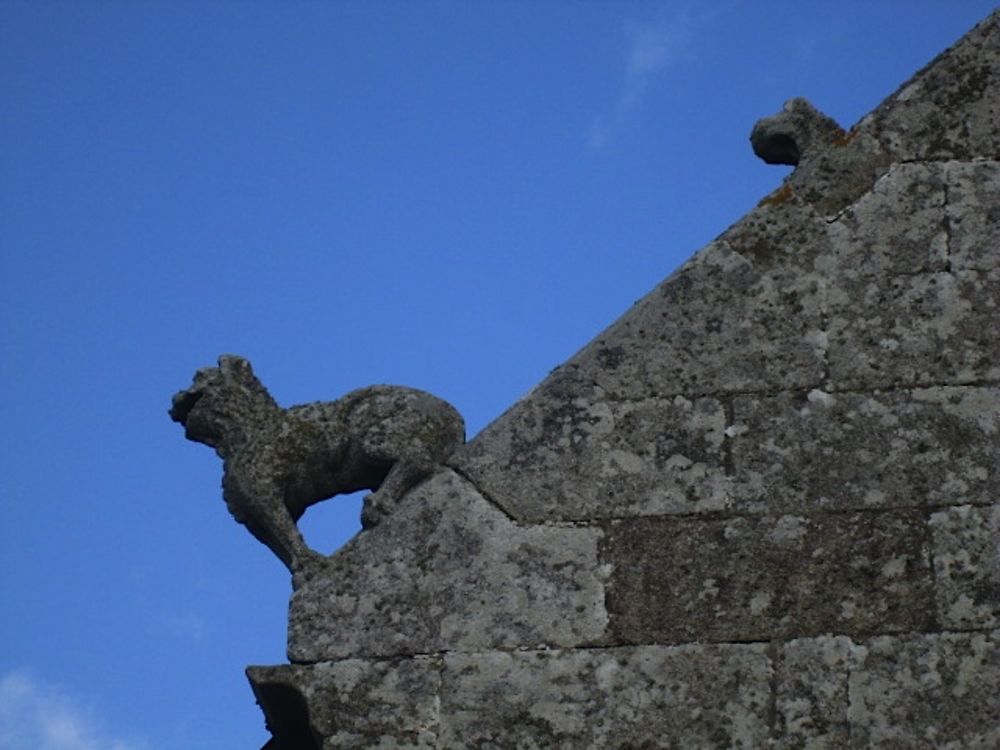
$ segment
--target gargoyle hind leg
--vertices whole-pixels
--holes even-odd
[[[361,517],[362,527],[367,529],[376,525],[393,512],[403,495],[409,490],[432,473],[436,464],[432,462],[399,461],[394,464],[377,490],[364,498]]]

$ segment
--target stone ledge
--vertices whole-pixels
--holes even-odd
[[[437,731],[440,684],[440,662],[434,658],[418,657],[392,661],[348,659],[303,666],[248,667],[247,674],[273,738],[264,750],[332,750],[336,748],[378,747],[386,750],[408,748],[423,750],[437,749]]]
[[[848,750],[904,748],[916,750],[960,750],[995,747],[1000,740],[1000,703],[990,699],[1000,691],[1000,631],[886,635],[861,639],[824,635],[781,642],[634,646],[615,648],[448,653],[391,660],[348,659],[302,666],[250,667],[248,676],[276,738],[268,750],[336,750],[361,747],[424,750],[466,747],[535,749],[626,748],[643,747]],[[296,722],[299,735],[285,728]]]

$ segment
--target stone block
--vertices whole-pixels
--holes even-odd
[[[762,200],[755,209],[738,220],[719,237],[717,242],[730,249],[748,262],[758,274],[783,276],[808,274],[822,266],[822,260],[830,255],[832,250],[826,220],[820,216],[793,184],[787,182]]]
[[[850,748],[878,750],[994,750],[1000,746],[1000,631],[972,633],[947,633],[896,637],[884,636],[864,641],[860,662],[848,675],[849,703],[847,715],[851,728]]]
[[[844,276],[828,296],[828,353],[831,388],[837,390],[971,384],[1000,381],[1000,269],[987,272],[968,271],[883,277]]]
[[[687,395],[717,395],[735,391],[767,391],[814,386],[823,374],[821,278],[815,274],[759,269],[753,260],[729,248],[724,241],[708,246],[634,306],[568,363],[579,369],[612,400]],[[770,240],[778,244],[793,241],[774,236]]]
[[[859,634],[922,630],[933,624],[934,604],[924,519],[920,511],[900,511],[698,519],[630,519],[608,523],[601,555],[611,569],[606,601],[610,618],[608,643],[680,643],[694,641],[750,641],[792,638],[822,633]]]
[[[248,668],[247,673],[271,731],[279,745],[297,750],[347,750],[362,747],[389,750],[432,750],[437,747],[438,697],[440,686],[440,661],[429,656],[390,662],[353,659],[315,664]]]
[[[383,656],[532,645],[571,646],[590,642],[603,634],[607,619],[604,608],[603,571],[596,555],[601,530],[591,527],[553,526],[520,526],[480,495],[467,481],[445,469],[408,495],[400,507],[379,526],[361,533],[330,558],[324,571],[302,585],[291,597],[289,623],[289,659],[294,662],[316,662],[358,656]]]
[[[524,521],[595,519],[628,516],[719,511],[728,503],[728,480],[725,474],[724,430],[727,422],[723,405],[717,399],[676,397],[622,402],[606,399],[602,390],[594,386],[565,387],[565,377],[553,377],[450,459],[452,464],[513,516]]]
[[[732,457],[734,506],[741,511],[809,513],[818,510],[842,510],[887,507],[922,507],[957,504],[990,504],[1000,495],[1000,439],[1000,388],[937,387],[922,389],[867,393],[812,391],[808,393],[738,397],[733,400],[733,423],[730,427]]]
[[[850,746],[850,729],[847,719],[848,697],[848,675],[857,662],[858,650],[850,638],[843,636],[821,636],[817,638],[795,639],[782,645],[776,669],[775,692],[775,722],[773,750],[841,750]]]
[[[945,190],[944,167],[938,164],[894,164],[860,199],[844,210],[828,228],[832,253],[821,261],[821,265],[833,274],[842,272],[878,276],[936,272],[948,270],[949,254],[948,234],[945,219]]]
[[[771,666],[764,644],[738,645],[646,646],[631,648],[446,655],[442,681],[441,712],[441,747],[514,748],[521,750],[576,750],[580,748],[672,748],[687,750],[721,748],[756,750],[767,745]]]
[[[948,181],[947,212],[951,266],[958,270],[977,270],[986,271],[1000,267],[1000,174],[1000,161],[970,163],[952,162],[946,165]]]
[[[1000,745],[1000,631],[986,632],[886,635],[860,640],[827,636],[794,640],[783,645],[776,670],[774,750],[870,750],[992,750]]]
[[[1000,627],[1000,504],[987,507],[962,506],[946,508],[931,515],[930,524],[932,539],[938,619],[944,627],[960,629]]]

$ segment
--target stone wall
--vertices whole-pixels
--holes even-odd
[[[987,19],[848,132],[806,154],[782,187],[693,258],[465,447],[382,524],[357,536],[331,559],[329,572],[298,588],[290,606],[289,665],[250,668],[250,679],[275,737],[270,748],[1000,748],[1000,12]]]

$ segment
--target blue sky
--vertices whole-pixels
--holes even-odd
[[[0,473],[0,747],[6,750],[146,750],[259,747],[268,737],[242,672],[247,664],[283,663],[288,577],[282,565],[229,517],[219,495],[220,464],[210,449],[188,442],[166,415],[170,397],[222,352],[244,354],[282,405],[336,397],[357,386],[388,381],[429,389],[458,406],[472,436],[779,183],[788,170],[755,160],[747,139],[753,122],[801,94],[848,127],[989,12],[992,2],[701,2],[205,2],[0,0],[0,416],[5,426]],[[301,524],[312,546],[330,552],[357,530],[357,498],[317,505]]]

